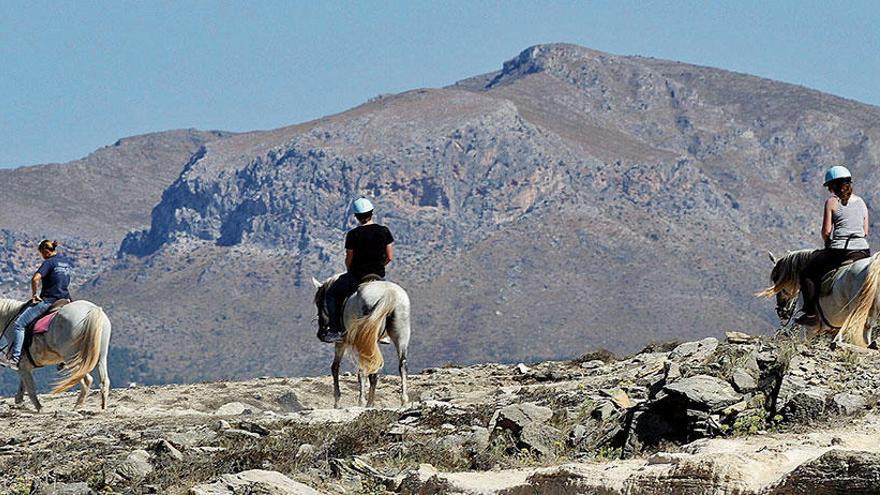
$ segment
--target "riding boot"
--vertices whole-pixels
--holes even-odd
[[[337,343],[342,341],[343,333],[342,319],[341,316],[342,311],[335,297],[328,291],[326,298],[326,307],[328,319],[328,327],[323,332],[319,331],[318,338],[325,343]]]

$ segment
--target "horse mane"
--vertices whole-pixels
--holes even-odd
[[[813,249],[805,249],[790,252],[778,260],[771,273],[771,278],[773,285],[763,290],[756,295],[759,297],[771,297],[780,292],[784,291],[790,294],[797,294],[800,290],[800,286],[799,277],[804,268],[813,258],[817,250]]]

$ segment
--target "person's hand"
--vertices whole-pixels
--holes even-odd
[[[35,304],[41,302],[42,300],[42,298],[38,295],[33,295],[31,299],[31,302]]]

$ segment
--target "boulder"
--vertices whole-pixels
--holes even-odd
[[[859,395],[851,393],[843,392],[834,395],[829,402],[828,407],[829,412],[837,415],[850,416],[857,414],[864,410],[868,406],[865,398]]]
[[[556,453],[556,447],[560,442],[563,434],[557,429],[543,423],[534,422],[525,426],[519,434],[517,445],[520,448],[525,448],[530,450],[541,456],[546,457]]]
[[[732,374],[731,381],[736,390],[741,393],[745,393],[753,391],[759,386],[755,379],[749,372],[742,368],[736,368]]]
[[[686,360],[691,360],[700,361],[704,360],[714,353],[718,346],[718,339],[710,337],[699,341],[682,343],[670,352],[669,359],[675,361]]]
[[[725,333],[727,342],[731,344],[749,344],[757,342],[761,339],[756,336],[752,336],[742,332],[734,331],[729,331]]]
[[[795,393],[784,406],[783,413],[788,420],[799,422],[810,422],[825,415],[826,410],[827,392],[822,389],[815,388]]]
[[[31,488],[30,495],[93,495],[94,493],[90,488],[87,483],[83,482],[73,483],[47,482],[35,481]]]
[[[165,439],[160,439],[154,443],[152,450],[159,457],[163,457],[177,461],[181,461],[184,459],[183,454]]]
[[[121,478],[125,480],[132,481],[143,479],[148,475],[152,473],[154,469],[150,461],[150,454],[144,450],[135,450],[128,455],[121,463],[117,465],[114,471],[116,476],[110,476],[111,480]]]
[[[823,495],[839,494],[856,495],[876,494],[880,488],[880,453],[832,449],[815,459],[802,464],[786,476],[780,484],[772,491],[772,495],[791,495],[800,494]]]
[[[189,490],[189,495],[238,495],[249,494],[286,495],[322,495],[321,493],[301,483],[294,481],[278,472],[261,470],[251,470],[233,474],[222,475],[218,480],[212,483],[197,485]]]
[[[664,387],[664,391],[669,395],[684,398],[689,402],[691,407],[708,411],[718,411],[742,400],[742,396],[735,391],[729,383],[716,377],[705,375],[696,375],[681,379]]]
[[[221,406],[216,410],[215,414],[221,416],[228,416],[252,414],[259,412],[256,408],[247,404],[239,402],[231,402]]]
[[[507,406],[495,412],[493,423],[496,428],[503,428],[517,434],[527,425],[535,422],[542,423],[550,419],[553,415],[553,411],[549,408],[538,405],[534,403],[523,403]]]

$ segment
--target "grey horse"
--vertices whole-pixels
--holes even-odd
[[[37,367],[66,363],[61,378],[55,385],[51,393],[61,393],[80,383],[82,387],[76,405],[81,406],[88,396],[93,380],[90,373],[97,366],[99,371],[101,395],[101,408],[106,409],[110,386],[107,364],[111,325],[103,309],[88,301],[80,300],[61,307],[46,333],[35,335],[22,357],[19,367],[20,385],[14,403],[22,404],[26,392],[38,412],[42,406],[37,396],[32,370]],[[18,314],[24,303],[16,300],[0,299],[0,328],[9,331],[10,323]]]
[[[334,383],[334,407],[338,407],[341,394],[339,383],[339,370],[342,359],[346,352],[350,350],[356,353],[358,359],[359,405],[364,407],[366,381],[369,380],[369,390],[366,400],[366,407],[373,407],[379,371],[385,363],[377,341],[386,333],[396,348],[398,357],[398,366],[401,382],[400,400],[402,406],[408,404],[407,379],[407,354],[411,330],[410,319],[410,300],[405,290],[398,285],[387,281],[374,281],[359,285],[356,293],[349,297],[343,309],[343,324],[345,331],[344,341],[336,344],[334,359],[331,369]],[[327,326],[329,322],[324,296],[326,289],[342,274],[337,274],[322,283],[312,277],[312,282],[317,290],[315,300],[319,324],[322,328]]]

